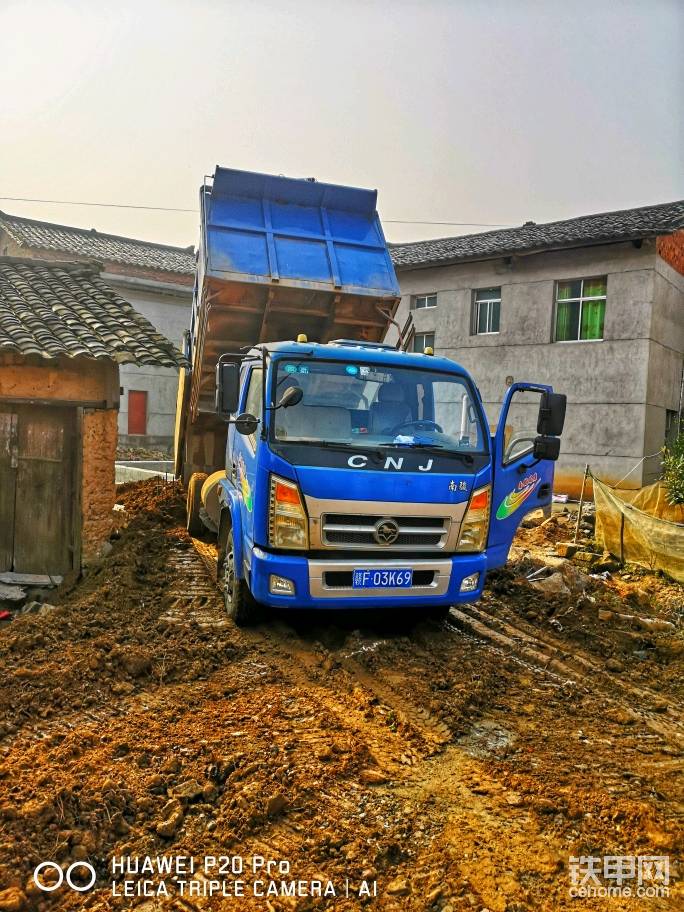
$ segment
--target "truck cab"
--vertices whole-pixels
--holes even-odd
[[[229,423],[225,477],[218,483],[220,564],[228,611],[237,623],[249,623],[259,607],[328,609],[397,607],[441,608],[480,597],[488,570],[505,563],[515,530],[527,511],[549,505],[565,400],[543,385],[517,384],[509,390],[497,431],[492,437],[476,385],[464,369],[448,359],[400,351],[386,345],[342,340],[318,344],[301,341],[266,344],[252,349],[241,361],[218,366],[219,397]],[[527,409],[536,396],[538,404],[534,431],[526,436],[505,427],[514,407]]]

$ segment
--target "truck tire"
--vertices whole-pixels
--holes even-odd
[[[201,500],[201,488],[208,476],[204,473],[193,473],[190,478],[187,490],[186,515],[186,529],[191,536],[197,536],[201,534],[206,530],[200,516]]]
[[[225,554],[223,560],[223,591],[226,609],[228,615],[238,627],[246,627],[254,624],[259,620],[260,607],[254,598],[245,579],[240,579],[236,576],[235,567],[235,556],[232,527],[227,536]]]

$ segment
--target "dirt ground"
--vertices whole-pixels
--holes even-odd
[[[280,616],[244,632],[227,620],[211,572],[215,556],[212,544],[190,540],[183,527],[183,494],[177,485],[151,481],[120,488],[122,526],[111,553],[78,584],[50,596],[54,607],[17,617],[0,629],[0,911],[122,908],[196,910],[431,910],[435,912],[594,909],[681,909],[684,715],[684,591],[676,584],[632,567],[588,574],[553,552],[553,542],[571,538],[572,518],[559,514],[544,526],[521,530],[508,568],[492,576],[482,602],[452,611],[446,622],[409,615]],[[669,856],[670,897],[572,897],[571,858]],[[51,892],[38,890],[31,877],[37,864],[52,860],[64,870],[79,860],[93,865],[98,881],[84,893],[62,885]],[[179,857],[175,875],[112,873],[112,857]],[[294,881],[336,890],[328,897],[275,895]],[[211,895],[211,882],[246,884],[244,896]],[[168,894],[121,896],[121,890],[157,893],[161,882]],[[44,872],[44,886],[57,883],[55,867]],[[76,865],[72,881],[88,874]],[[182,868],[195,859],[193,875]]]

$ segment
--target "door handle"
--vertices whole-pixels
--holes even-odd
[[[549,496],[551,493],[551,487],[550,483],[545,483],[540,486],[538,493],[538,498],[543,498]]]

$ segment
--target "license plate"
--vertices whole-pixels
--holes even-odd
[[[403,588],[410,588],[412,584],[413,569],[400,568],[398,569],[354,569],[353,574],[353,588],[360,589]]]

